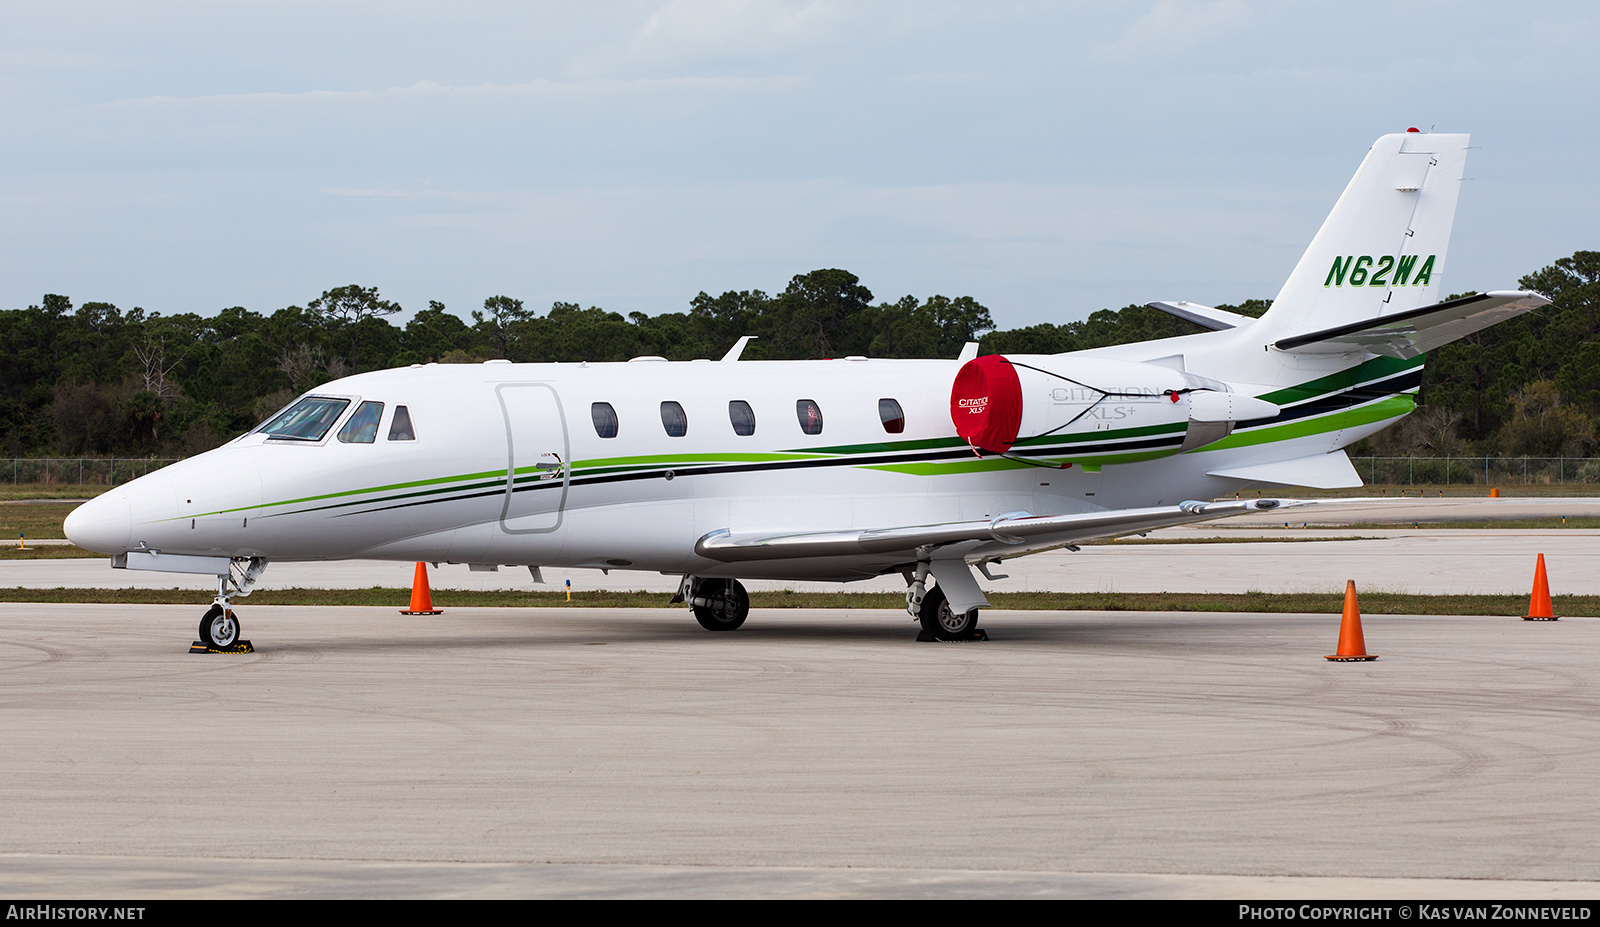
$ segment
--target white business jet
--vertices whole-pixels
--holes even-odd
[[[229,444],[116,488],[74,510],[64,526],[74,544],[111,554],[114,568],[216,574],[219,591],[199,627],[203,644],[226,648],[240,637],[231,599],[248,593],[269,561],[363,559],[527,566],[537,582],[543,566],[645,570],[683,576],[680,596],[710,631],[738,629],[750,609],[741,579],[850,581],[899,572],[908,583],[907,608],[929,634],[946,639],[971,636],[986,599],[972,572],[1025,553],[1276,507],[1276,499],[1210,501],[1256,484],[1339,487],[1362,484],[1342,448],[1412,412],[1426,351],[1549,302],[1529,292],[1493,292],[1442,302],[1442,274],[1469,137],[1411,131],[1378,139],[1265,316],[1254,319],[1187,302],[1151,304],[1210,329],[1200,334],[1058,355],[979,356],[973,343],[956,360],[741,361],[744,338],[719,361],[536,364],[426,365],[361,374],[326,383]]]

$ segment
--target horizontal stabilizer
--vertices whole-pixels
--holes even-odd
[[[1187,301],[1158,301],[1145,304],[1150,308],[1159,310],[1214,331],[1231,329],[1243,326],[1256,320],[1251,317]]]
[[[695,552],[705,558],[725,562],[773,561],[802,558],[877,555],[888,561],[925,559],[932,550],[959,544],[958,555],[974,558],[1000,552],[1013,554],[1094,539],[1119,536],[1165,527],[1272,509],[1285,503],[1272,499],[1210,502],[1189,501],[1174,505],[1050,516],[1015,513],[982,520],[916,526],[793,533],[718,530],[708,533],[695,544]]]
[[[1289,461],[1207,470],[1208,475],[1257,482],[1325,489],[1360,487],[1363,482],[1344,451],[1340,450],[1333,453]]]
[[[1274,348],[1297,353],[1349,353],[1361,351],[1404,359],[1410,359],[1505,320],[1548,304],[1549,300],[1534,293],[1519,291],[1493,291],[1275,341]]]

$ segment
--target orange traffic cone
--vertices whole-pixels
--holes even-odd
[[[413,587],[409,610],[401,610],[401,614],[410,615],[435,615],[442,614],[442,610],[434,609],[432,605],[427,573],[427,568],[425,562],[417,562],[415,567]]]
[[[1376,660],[1378,655],[1368,655],[1365,650],[1364,637],[1361,624],[1356,592],[1353,580],[1347,580],[1347,585],[1340,632],[1336,655],[1325,655],[1326,660],[1338,662],[1355,662]]]
[[[1545,565],[1544,557],[1541,552],[1538,556],[1534,581],[1530,602],[1529,614],[1522,620],[1533,621],[1553,621],[1558,620],[1553,611]]]

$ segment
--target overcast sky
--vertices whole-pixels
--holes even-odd
[[[559,299],[625,312],[683,311],[699,290],[782,289],[793,274],[830,266],[854,271],[878,298],[970,295],[989,307],[1001,328],[1078,319],[1099,308],[1173,298],[1213,304],[1274,295],[1376,136],[1413,126],[1474,136],[1444,281],[1448,291],[1501,288],[1573,251],[1599,249],[1600,7],[1592,3],[1406,2],[1014,2],[707,0],[612,2],[83,2],[6,0],[0,14],[0,308],[22,308],[50,292],[172,314],[238,305],[268,313],[348,282],[375,287],[413,312],[435,298],[462,315],[500,293],[542,309]]]

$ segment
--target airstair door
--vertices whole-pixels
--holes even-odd
[[[507,383],[495,387],[506,422],[507,450],[506,490],[500,525],[506,534],[533,534],[553,532],[561,527],[569,487],[570,469],[570,451],[564,413],[559,396],[552,385],[547,383]]]

